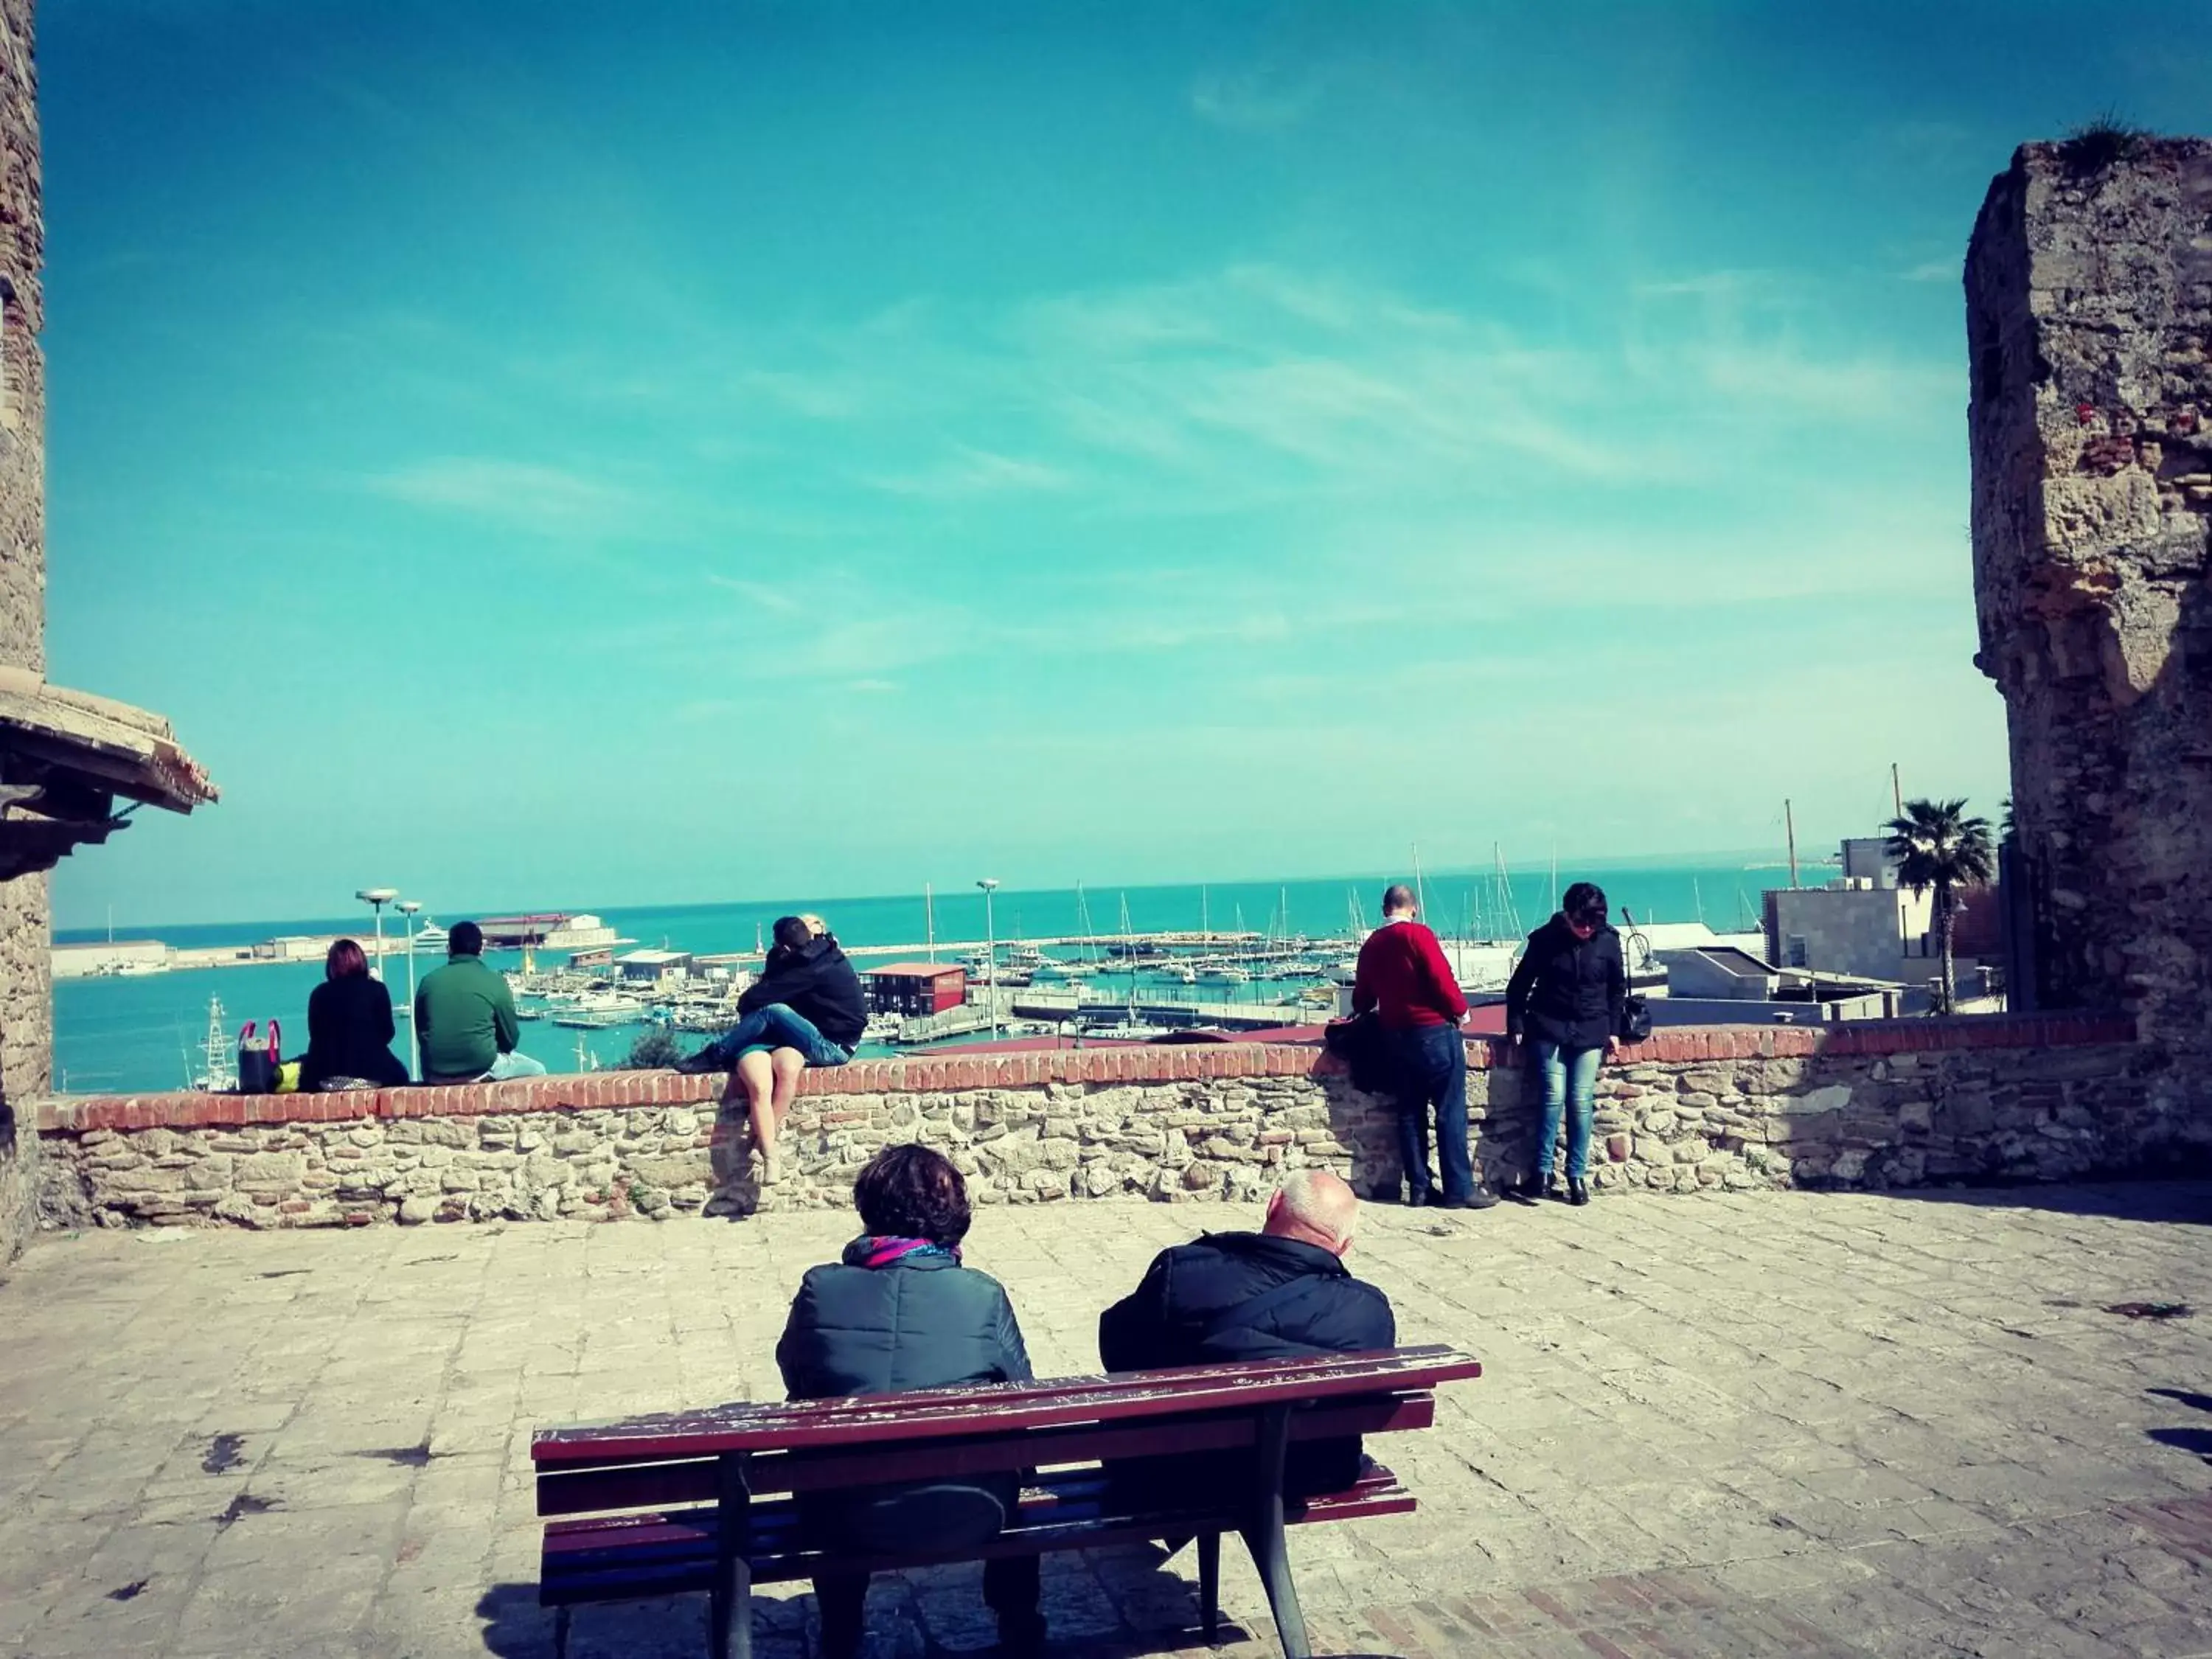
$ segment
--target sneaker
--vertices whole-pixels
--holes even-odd
[[[673,1068],[676,1073],[685,1075],[703,1075],[727,1069],[714,1054],[712,1049],[708,1048],[679,1059]]]

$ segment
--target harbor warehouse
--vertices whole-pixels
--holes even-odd
[[[912,963],[891,964],[872,969],[865,975],[871,1012],[925,1018],[963,1006],[966,996],[966,971],[962,966]]]

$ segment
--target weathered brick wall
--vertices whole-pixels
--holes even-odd
[[[1972,393],[1974,561],[1984,667],[2008,702],[2014,811],[2033,924],[2038,1006],[2130,1011],[2149,1048],[2143,1087],[2166,1114],[2212,1120],[2212,593],[2206,583],[2212,536],[2212,141],[2121,141],[2026,145],[1991,186],[1973,234],[1966,270]]]
[[[1257,1044],[871,1062],[810,1074],[787,1129],[789,1172],[767,1195],[754,1187],[742,1123],[719,1121],[712,1100],[718,1081],[655,1072],[307,1097],[167,1097],[47,1102],[41,1108],[44,1218],[52,1226],[195,1224],[270,1227],[751,1212],[758,1207],[844,1206],[859,1166],[881,1145],[915,1139],[945,1149],[985,1204],[1142,1196],[1164,1201],[1255,1197],[1300,1164],[1340,1169],[1364,1190],[1398,1180],[1389,1107],[1358,1091],[1312,1048]],[[1830,1030],[1668,1031],[1602,1078],[1595,1150],[1598,1189],[1669,1193],[1797,1185],[1887,1187],[1960,1179],[2050,1179],[2135,1167],[2192,1152],[2145,1103],[2126,1021],[1912,1022]],[[1522,1173],[1533,1147],[1536,1107],[1526,1073],[1473,1044],[1469,1113],[1476,1154],[1493,1178]]]
[[[37,340],[42,324],[42,226],[31,0],[0,0],[0,665],[44,669],[44,369]],[[7,1261],[34,1221],[27,1158],[38,1142],[17,1120],[16,1103],[36,1097],[49,1086],[52,1025],[46,877],[40,875],[0,884],[0,1263]]]

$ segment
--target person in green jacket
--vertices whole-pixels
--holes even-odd
[[[416,1019],[423,1084],[497,1080],[544,1075],[547,1068],[540,1062],[517,1051],[520,1032],[512,993],[503,976],[483,963],[483,930],[473,921],[456,923],[449,931],[447,965],[424,976],[416,996]]]

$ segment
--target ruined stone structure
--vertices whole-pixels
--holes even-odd
[[[44,672],[44,367],[38,340],[43,320],[40,283],[43,228],[30,0],[0,0],[0,667]],[[50,1085],[52,1030],[47,874],[41,870],[0,883],[0,1263],[14,1254],[34,1219],[27,1164],[38,1144],[17,1109]]]
[[[2173,1149],[2212,1149],[2212,141],[2147,139],[2114,131],[2022,148],[1990,188],[1966,266],[1972,380],[1972,528],[1983,666],[2008,702],[2018,858],[2031,922],[2036,1006],[2132,1012],[2148,1050],[2145,1087]]]
[[[808,1073],[789,1124],[786,1182],[764,1196],[753,1187],[742,1131],[716,1116],[717,1079],[644,1072],[310,1097],[170,1096],[49,1102],[40,1109],[44,1214],[48,1225],[227,1224],[257,1228],[678,1215],[846,1205],[860,1164],[888,1141],[917,1139],[942,1147],[968,1175],[978,1202],[1249,1200],[1264,1195],[1288,1167],[1317,1164],[1345,1172],[1364,1190],[1398,1182],[1392,1106],[1352,1090],[1335,1063],[1311,1047],[1240,1043],[871,1061]],[[1680,1193],[1795,1186],[1888,1187],[1959,1179],[2053,1179],[2132,1165],[2159,1125],[2144,1106],[2130,1025],[2124,1020],[2041,1018],[1662,1032],[1601,1080],[1593,1181],[1600,1190]],[[1527,1168],[1539,1106],[1528,1079],[1480,1040],[1470,1045],[1470,1116],[1477,1158],[1495,1180]]]

